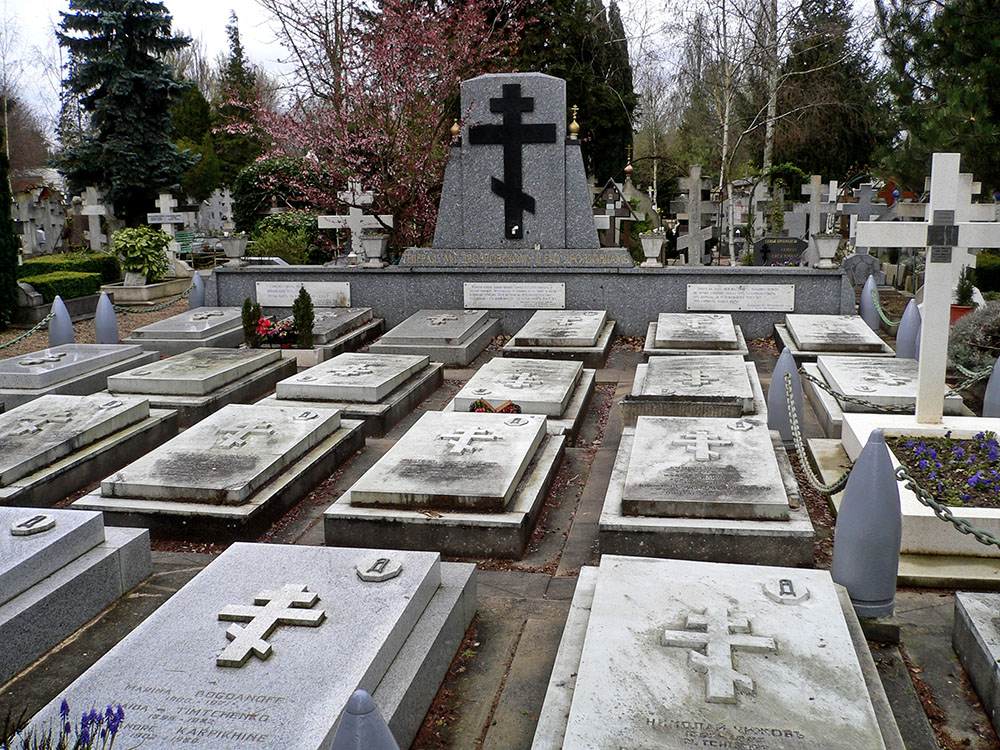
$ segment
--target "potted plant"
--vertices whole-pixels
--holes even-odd
[[[142,286],[165,278],[170,266],[166,251],[171,239],[165,232],[150,226],[140,226],[119,230],[113,237],[112,250],[118,257],[125,276],[124,286],[129,287]]]
[[[955,291],[955,303],[951,305],[951,312],[950,319],[952,324],[973,310],[975,306],[973,299],[974,290],[973,271],[971,267],[967,266],[962,269]]]
[[[644,267],[662,267],[660,260],[660,255],[666,236],[662,229],[651,229],[639,235],[645,260],[641,265]]]

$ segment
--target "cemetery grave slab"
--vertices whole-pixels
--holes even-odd
[[[474,404],[481,399],[487,401],[495,408],[509,401],[519,406],[524,414],[541,414],[547,416],[547,429],[550,434],[576,435],[594,387],[596,371],[584,368],[581,362],[537,359],[512,359],[495,357],[480,368],[446,407],[444,411],[469,412]]]
[[[952,635],[952,644],[995,729],[1000,721],[1000,631],[997,626],[1000,615],[1000,593],[955,592],[955,612]]]
[[[78,629],[150,574],[151,563],[148,531],[139,529],[105,528],[100,513],[51,509],[42,511],[21,507],[0,507],[0,643],[0,683],[5,682]]]
[[[354,420],[341,420],[338,410],[256,404],[252,405],[230,404],[173,439],[103,480],[100,489],[74,502],[73,507],[105,511],[106,517],[121,525],[145,525],[158,535],[179,538],[238,538],[252,535],[302,496],[363,445],[362,424]]]
[[[488,310],[420,310],[389,331],[368,348],[373,353],[422,355],[446,364],[468,365],[488,346],[493,337],[501,333],[500,319],[488,317]]]
[[[775,340],[780,352],[786,345],[797,360],[813,360],[818,355],[857,355],[893,357],[895,352],[857,315],[826,315],[786,314],[784,324],[775,324]]]
[[[643,351],[645,355],[685,355],[715,353],[736,353],[746,357],[749,352],[741,327],[734,325],[731,314],[717,313],[660,313],[656,321],[649,324]]]
[[[134,330],[129,338],[124,339],[123,343],[138,344],[144,349],[158,352],[164,356],[171,356],[202,347],[233,348],[243,343],[241,309],[237,307],[199,307]]]
[[[745,361],[740,354],[715,354],[711,355],[682,355],[666,357],[650,357],[648,363],[637,365],[631,393],[620,402],[626,426],[633,426],[638,416],[739,417],[746,415],[754,415],[766,418],[766,404],[754,363]]]
[[[368,544],[371,539],[381,539],[383,544],[408,549],[433,549],[445,554],[468,557],[521,557],[565,447],[566,436],[547,435],[545,416],[452,412],[428,412],[367,472],[323,514],[326,544]]]
[[[0,360],[0,398],[8,409],[22,405],[46,394],[88,395],[101,391],[106,387],[108,377],[129,369],[155,361],[159,356],[154,352],[145,352],[139,346],[120,344],[65,344],[59,346]]]
[[[612,345],[615,321],[609,319],[605,310],[537,310],[520,330],[512,336],[502,350],[502,356],[544,359],[548,358],[581,361],[585,367],[597,369],[603,366]]]
[[[271,349],[246,349],[196,348],[120,374],[108,379],[108,390],[112,395],[127,394],[140,395],[148,399],[153,407],[176,409],[181,426],[193,424],[228,404],[252,402],[273,389],[278,381],[291,375],[296,370],[294,361],[282,359],[279,351]]]
[[[237,543],[231,546],[33,718],[35,728],[57,719],[62,696],[73,706],[126,703],[126,717],[116,741],[122,745],[155,749],[190,744],[214,748],[244,746],[317,750],[328,748],[350,695],[359,688],[370,692],[401,746],[410,746],[475,612],[475,568],[469,564],[443,563],[435,553]],[[363,581],[359,571],[400,564],[401,573],[385,581]]]
[[[536,730],[533,749],[626,747],[630,748],[741,747],[768,750],[799,748],[835,750],[873,749],[903,745],[855,616],[826,571],[624,557],[604,555],[598,568],[583,567]]]
[[[177,433],[176,415],[171,411],[151,410],[146,399],[97,394],[90,396],[47,395],[0,415],[0,505],[50,506],[166,441]]]
[[[785,453],[761,418],[724,419],[716,418],[639,417],[635,427],[624,429],[600,519],[600,546],[603,553],[742,563],[811,565],[813,557],[813,528],[806,509],[800,505],[797,483]]]
[[[436,390],[443,383],[443,365],[418,355],[359,353],[342,353],[332,359],[277,383],[275,394],[258,402],[267,405],[337,408],[345,418],[364,420],[366,436],[380,437]]]

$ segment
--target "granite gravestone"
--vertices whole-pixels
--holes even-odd
[[[485,74],[462,83],[461,110],[465,119],[460,136],[453,144],[446,171],[433,249],[407,249],[400,265],[583,266],[632,266],[631,258],[623,248],[600,249],[578,140],[567,138],[566,81],[540,73]]]
[[[767,237],[754,243],[753,249],[754,255],[754,265],[760,266],[771,265],[796,265],[800,262],[803,252],[808,246],[806,242],[797,237]]]
[[[885,282],[885,274],[881,270],[881,264],[877,257],[864,253],[856,253],[849,256],[842,261],[841,266],[854,286],[863,286],[870,275],[874,275],[877,285]]]

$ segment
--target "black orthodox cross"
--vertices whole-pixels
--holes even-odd
[[[520,240],[523,236],[523,211],[535,213],[535,199],[523,191],[522,148],[523,144],[556,143],[556,124],[522,124],[522,113],[534,111],[534,97],[521,97],[521,84],[504,84],[502,88],[502,98],[490,98],[490,112],[503,114],[502,124],[476,125],[469,128],[469,143],[475,145],[503,145],[503,180],[491,177],[491,191],[504,199],[505,238]]]

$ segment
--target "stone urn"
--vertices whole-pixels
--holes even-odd
[[[226,256],[231,261],[226,265],[233,266],[239,266],[239,261],[245,254],[248,241],[248,237],[241,235],[227,236],[220,239],[219,242]]]
[[[643,252],[645,259],[640,267],[662,267],[663,264],[659,261],[660,254],[665,238],[665,234],[660,233],[641,234],[639,239],[642,245]]]
[[[360,241],[362,254],[365,259],[364,265],[367,267],[384,267],[389,238],[387,234],[381,233],[363,233]]]
[[[840,235],[835,233],[831,234],[817,234],[813,236],[818,253],[819,259],[815,267],[819,269],[831,269],[836,267],[833,261],[840,243],[841,239]]]

